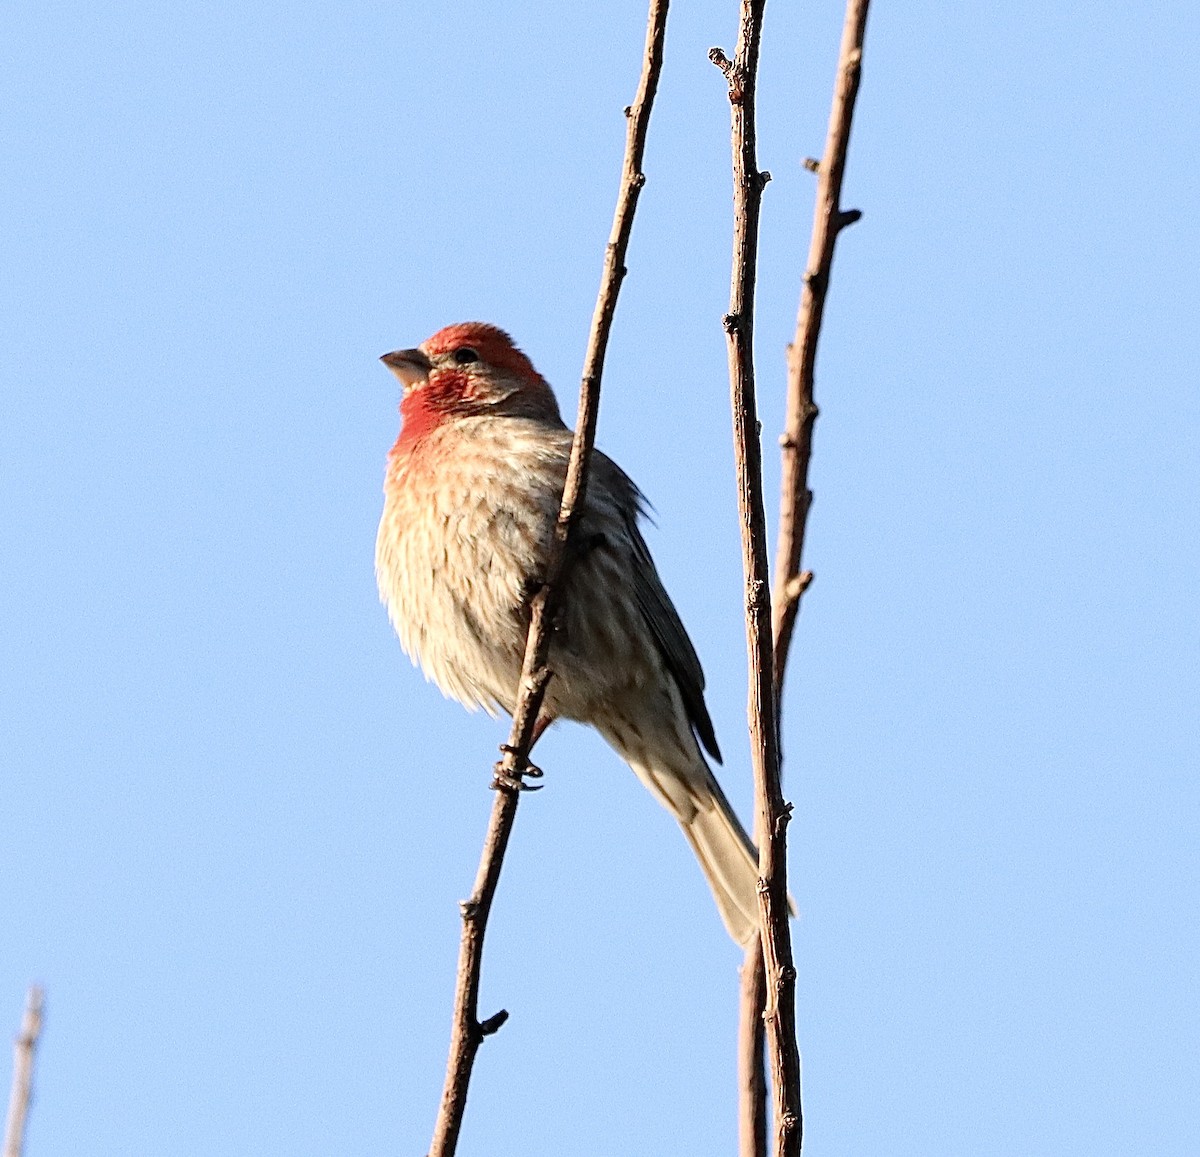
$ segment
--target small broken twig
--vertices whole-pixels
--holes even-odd
[[[14,1042],[14,1064],[4,1139],[3,1157],[22,1157],[25,1127],[31,1102],[35,1056],[43,1022],[44,992],[38,985],[29,987],[21,1028]]]
[[[545,580],[533,599],[518,699],[509,738],[493,784],[497,789],[472,896],[462,904],[462,927],[450,1051],[444,1088],[429,1157],[451,1157],[455,1153],[475,1057],[483,1038],[499,1029],[508,1015],[504,1010],[482,1021],[478,1020],[478,999],[486,925],[521,793],[522,776],[529,773],[529,754],[536,736],[539,714],[551,672],[548,666],[550,627],[569,561],[568,540],[582,506],[596,426],[602,370],[619,290],[626,271],[624,263],[638,197],[645,182],[642,163],[650,115],[662,66],[668,0],[651,0],[641,76],[635,102],[626,109],[627,135],[620,191],[605,256],[599,293],[592,320],[580,391],[577,424],[560,507],[546,565]]]

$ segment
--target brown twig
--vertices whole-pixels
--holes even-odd
[[[739,1121],[739,1157],[765,1157],[767,1141],[767,1117],[766,1080],[764,1060],[765,1030],[763,1015],[766,994],[764,965],[760,937],[756,936],[746,951],[740,975],[740,1001],[738,1047]]]
[[[44,991],[36,985],[29,988],[21,1028],[14,1042],[14,1065],[4,1138],[3,1157],[22,1157],[25,1127],[31,1100],[35,1054],[43,1022]]]
[[[723,322],[727,338],[746,601],[746,624],[750,671],[748,713],[757,810],[756,827],[760,837],[759,861],[761,933],[766,981],[765,1023],[774,1099],[774,1151],[777,1157],[798,1157],[801,1144],[800,1062],[795,1029],[795,972],[792,959],[786,879],[786,830],[790,809],[783,799],[780,781],[770,597],[762,471],[753,364],[753,327],[759,215],[762,191],[770,175],[758,170],[756,157],[755,96],[764,0],[742,0],[737,47],[732,61],[718,48],[709,55],[726,76],[731,107],[734,201],[734,228],[730,308]]]
[[[561,504],[546,566],[545,581],[533,599],[518,700],[509,737],[493,786],[497,789],[472,897],[461,905],[463,919],[450,1050],[445,1084],[429,1157],[451,1157],[456,1148],[475,1056],[483,1039],[501,1027],[508,1014],[503,1010],[481,1022],[477,1016],[484,933],[520,795],[521,776],[529,769],[528,757],[537,733],[538,716],[551,672],[547,665],[551,624],[569,561],[568,540],[585,495],[587,472],[594,440],[603,365],[620,287],[626,272],[624,263],[638,197],[645,180],[642,165],[649,120],[662,64],[668,0],[651,0],[641,77],[634,102],[625,111],[628,124],[621,184],[592,322],[580,390],[577,424]]]
[[[841,230],[861,217],[859,210],[843,211],[840,200],[853,113],[861,75],[861,62],[869,0],[848,0],[840,49],[836,83],[824,155],[820,163],[807,159],[804,165],[819,174],[814,221],[794,340],[788,349],[788,380],[785,430],[780,440],[782,451],[781,509],[775,566],[774,620],[776,694],[781,696],[786,664],[802,596],[812,579],[811,572],[800,572],[807,518],[813,495],[807,484],[814,424],[818,414],[814,393],[816,351],[831,274],[835,244]]]
[[[848,0],[824,160],[805,159],[805,168],[820,174],[811,244],[795,338],[789,349],[788,402],[785,432],[781,438],[783,474],[780,524],[776,558],[773,624],[773,663],[777,727],[782,703],[782,685],[800,602],[813,579],[813,572],[800,570],[806,524],[813,497],[807,483],[814,423],[818,413],[813,394],[816,349],[831,272],[834,247],[840,230],[860,218],[859,211],[842,211],[840,198],[854,106],[861,75],[861,60],[869,0]],[[747,952],[742,975],[739,1043],[740,1107],[741,1157],[759,1157],[766,1152],[762,1017],[765,999],[761,945],[756,942]]]

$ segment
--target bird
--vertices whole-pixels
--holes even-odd
[[[416,347],[387,353],[380,359],[402,384],[400,435],[388,454],[375,561],[379,593],[405,653],[444,694],[473,710],[514,712],[534,594],[541,583],[573,443],[550,385],[503,329],[480,321],[447,325]],[[618,465],[597,449],[591,459],[585,501],[573,538],[572,560],[556,614],[548,661],[551,672],[536,733],[560,718],[593,726],[679,824],[706,877],[725,927],[736,944],[748,947],[758,928],[758,855],[703,754],[720,763],[721,755],[704,696],[705,678],[695,649],[654,565],[638,523],[648,506],[639,489]]]

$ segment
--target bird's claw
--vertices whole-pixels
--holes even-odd
[[[517,767],[511,773],[505,769],[503,760],[496,763],[494,767],[494,778],[491,786],[493,790],[532,791],[541,790],[542,785],[533,785],[525,783],[522,777],[537,779],[543,778],[543,771],[529,761],[528,757],[521,754],[518,749],[508,744],[500,744],[500,751],[506,755],[516,756]]]
[[[542,778],[544,774],[542,770],[530,762],[528,756],[521,753],[520,749],[509,744],[503,743],[498,746],[502,754],[515,756],[519,767],[520,774],[533,778]]]
[[[491,786],[492,790],[502,790],[524,792],[540,791],[544,785],[534,785],[525,783],[521,776],[504,771],[501,764],[497,763],[494,769],[494,776]],[[524,774],[531,774],[531,770],[527,770]]]

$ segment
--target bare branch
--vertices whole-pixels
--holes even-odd
[[[774,624],[776,694],[781,696],[786,664],[801,600],[808,583],[800,572],[807,518],[813,495],[807,484],[813,433],[818,410],[814,397],[816,351],[831,274],[835,245],[839,231],[861,218],[860,210],[842,210],[840,200],[855,101],[860,83],[862,54],[869,0],[848,0],[839,57],[837,77],[824,155],[820,162],[805,160],[805,166],[818,174],[814,222],[794,340],[788,350],[787,412],[782,446],[782,474],[780,519],[775,568]]]
[[[747,948],[740,974],[740,1002],[738,1048],[739,1118],[739,1157],[765,1157],[767,1141],[766,1079],[764,1061],[765,1031],[763,1016],[766,995],[763,957],[760,938],[756,936]]]
[[[36,985],[29,988],[21,1028],[14,1042],[14,1058],[13,1073],[4,1138],[3,1157],[22,1157],[25,1127],[32,1096],[33,1074],[36,1050],[43,1023],[44,991]]]
[[[773,617],[773,676],[777,727],[787,658],[801,599],[814,578],[811,571],[800,571],[804,533],[812,496],[807,484],[813,428],[818,411],[813,398],[815,355],[837,234],[862,216],[860,211],[840,209],[840,197],[853,110],[860,77],[862,48],[869,0],[848,0],[830,127],[823,161],[806,157],[803,167],[819,175],[816,213],[795,340],[789,350],[788,415],[782,439],[783,478]],[[765,1153],[765,1092],[762,1074],[762,1014],[766,996],[760,943],[748,949],[742,972],[739,1042],[740,1126],[740,1157],[759,1157]],[[796,1087],[796,1152],[799,1148],[802,1125],[800,1090]],[[720,61],[727,76],[734,66],[720,53]],[[779,814],[773,831],[780,830],[787,817]],[[789,1142],[776,1134],[780,1149]],[[756,834],[765,849],[761,828]]]
[[[463,919],[450,1050],[445,1084],[429,1157],[451,1157],[457,1146],[475,1056],[484,1037],[498,1030],[508,1015],[502,1010],[480,1023],[478,1005],[484,934],[525,776],[530,771],[529,754],[538,733],[539,712],[551,673],[547,665],[550,643],[550,627],[570,558],[567,548],[573,525],[582,506],[596,426],[603,364],[619,291],[626,270],[624,263],[639,193],[645,182],[642,163],[652,105],[662,67],[668,0],[651,0],[641,77],[634,103],[626,109],[627,137],[620,189],[590,332],[580,391],[577,423],[561,504],[541,589],[534,596],[519,693],[510,734],[493,786],[497,789],[472,897],[461,906]]]
[[[774,1151],[777,1157],[799,1157],[801,1143],[800,1061],[795,1029],[795,971],[792,960],[786,875],[786,828],[789,811],[781,792],[765,513],[762,490],[762,465],[754,381],[753,348],[754,301],[759,217],[764,182],[756,161],[755,95],[764,0],[742,0],[737,48],[726,75],[731,106],[734,202],[734,229],[730,308],[724,320],[727,339],[746,600],[747,643],[750,667],[748,712],[757,809],[756,826],[759,837],[761,932],[766,981],[765,1024],[774,1098]]]

